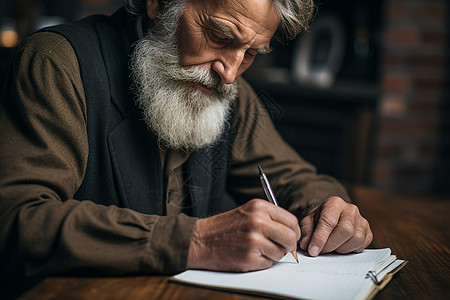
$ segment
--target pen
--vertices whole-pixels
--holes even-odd
[[[275,205],[278,206],[280,206],[279,205],[274,194],[269,182],[260,165],[258,164],[259,171],[260,175],[260,180],[262,184],[264,191],[269,201],[270,202]],[[292,251],[291,253],[294,257],[298,264],[298,260],[296,251]]]

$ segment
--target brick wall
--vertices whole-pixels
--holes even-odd
[[[450,180],[449,163],[450,149],[449,145],[450,135],[449,124],[450,114],[448,110],[449,95],[448,91],[449,79],[449,46],[449,5],[447,0],[384,0],[383,12],[380,87],[381,91],[376,132],[372,182],[375,186],[401,190],[418,190],[423,191],[450,190]]]

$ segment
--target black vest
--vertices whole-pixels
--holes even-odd
[[[110,17],[102,16],[92,16],[80,21],[43,29],[58,33],[66,37],[74,49],[78,59],[87,105],[87,127],[89,147],[88,165],[84,179],[74,198],[81,200],[90,200],[103,205],[115,205],[132,209],[141,213],[163,215],[165,195],[160,157],[155,135],[148,130],[138,107],[134,104],[133,96],[130,92],[130,73],[128,62],[132,49],[132,45],[137,39],[135,20],[123,8]],[[230,209],[237,206],[225,191],[229,164],[230,140],[231,134],[227,130],[220,142],[213,146],[196,151],[190,156],[185,165],[185,190],[193,206],[192,215],[203,217]]]

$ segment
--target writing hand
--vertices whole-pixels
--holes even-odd
[[[316,256],[320,253],[327,253],[333,251],[340,253],[360,252],[371,243],[373,236],[368,221],[360,215],[359,209],[355,205],[345,202],[341,197],[330,197],[320,206],[314,210],[307,216],[301,220],[300,224],[302,236],[300,243],[301,248],[308,251],[309,255]]]
[[[300,229],[297,218],[286,210],[261,199],[253,199],[245,204],[230,211],[210,217],[198,220],[194,229],[189,251],[187,269],[202,269],[243,272],[267,268],[280,259],[288,252],[296,249],[297,242],[300,237]]]

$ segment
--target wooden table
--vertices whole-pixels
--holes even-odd
[[[375,236],[373,246],[378,248],[389,247],[400,258],[408,260],[409,264],[396,275],[386,288],[377,295],[375,299],[450,299],[450,215],[450,199],[440,199],[414,195],[401,195],[360,187],[352,188],[352,194],[362,213],[369,221]],[[93,299],[98,300],[109,299],[165,299],[169,300],[186,299],[240,299],[244,300],[261,299],[257,297],[188,286],[173,283],[168,281],[169,277],[163,276],[135,276],[131,277],[108,278],[62,277],[48,278],[21,295],[18,299]]]
[[[355,201],[360,208],[361,213],[369,220],[374,236],[373,245],[378,248],[389,247],[398,257],[409,261],[405,268],[400,271],[382,292],[378,294],[378,299],[450,299],[450,199],[435,198],[418,195],[400,195],[359,187],[352,190]]]

